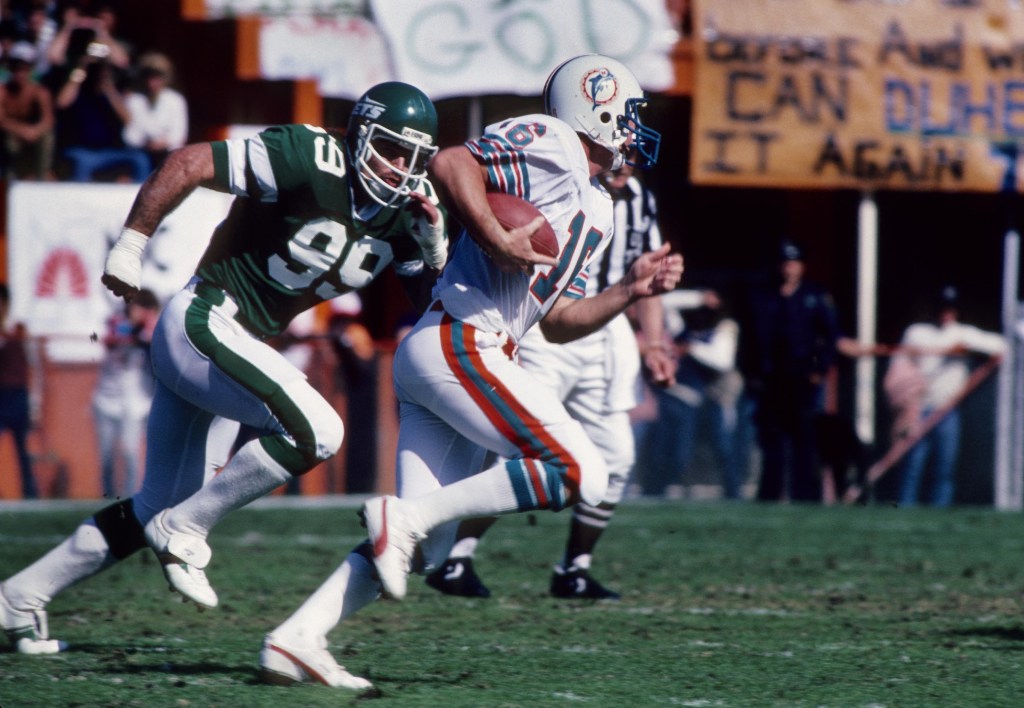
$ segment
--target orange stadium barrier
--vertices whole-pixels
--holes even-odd
[[[71,364],[46,361],[33,374],[42,377],[40,415],[29,442],[34,464],[34,471],[42,498],[98,499],[101,495],[99,457],[92,420],[91,400],[99,369],[99,364]],[[347,471],[345,461],[348,445],[376,445],[375,493],[394,493],[394,453],[397,443],[397,413],[390,374],[394,347],[383,345],[377,350],[377,422],[375,439],[371,441],[345,439],[340,453],[303,476],[299,482],[302,495],[346,493]],[[345,394],[334,387],[334,378],[337,365],[328,343],[317,342],[309,379],[338,410],[344,421],[349,419]],[[9,435],[0,435],[0,499],[19,499],[22,495],[14,447]]]

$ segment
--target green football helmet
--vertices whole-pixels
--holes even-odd
[[[437,114],[434,105],[422,91],[406,83],[391,81],[373,86],[358,99],[351,113],[346,134],[346,144],[360,183],[369,197],[382,207],[399,207],[408,201],[410,192],[415,191],[426,177],[426,165],[437,151]]]

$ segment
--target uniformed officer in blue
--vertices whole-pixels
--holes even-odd
[[[754,413],[762,455],[762,468],[757,498],[761,501],[821,501],[821,489],[815,438],[815,417],[823,408],[823,383],[835,359],[839,330],[837,312],[831,295],[821,287],[805,279],[804,249],[797,243],[786,238],[780,243],[777,255],[777,277],[771,286],[755,293],[749,304],[748,314],[741,333],[741,365],[746,379],[748,394],[754,403]]]

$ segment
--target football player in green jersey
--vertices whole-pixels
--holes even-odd
[[[65,645],[46,636],[45,607],[59,591],[108,567],[148,544],[155,550],[171,587],[201,607],[215,607],[218,600],[203,571],[211,556],[205,537],[222,517],[333,456],[341,445],[344,427],[339,416],[298,370],[263,340],[281,333],[295,315],[325,300],[364,287],[390,263],[413,295],[425,269],[440,270],[448,256],[444,216],[426,175],[426,164],[436,151],[437,115],[431,102],[420,90],[397,81],[371,87],[356,103],[343,140],[323,129],[299,124],[270,128],[251,138],[188,145],[174,152],[143,184],[128,215],[123,232],[109,254],[101,281],[115,294],[129,300],[141,287],[141,256],[149,237],[167,214],[200,185],[236,195],[227,217],[216,229],[193,278],[164,308],[150,350],[158,384],[148,424],[146,474],[140,493],[105,508],[81,524],[62,544],[0,585],[0,623],[21,653],[56,653]],[[227,460],[241,423],[259,433]]]

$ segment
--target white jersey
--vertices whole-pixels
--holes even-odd
[[[638,404],[638,381],[641,365],[636,338],[625,314],[618,315],[602,328],[586,336],[563,345],[551,345],[539,331],[531,332],[520,344],[520,357],[525,365],[537,364],[537,368],[565,367],[567,376],[579,376],[580,369],[575,359],[603,360],[605,367],[604,397],[600,408],[595,412],[605,415],[613,411],[629,411]],[[661,248],[663,242],[657,220],[657,207],[654,195],[637,177],[631,176],[613,201],[613,238],[600,256],[592,259],[587,270],[586,297],[594,296],[621,280],[632,265],[643,253]],[[556,350],[568,347],[576,350],[570,359]],[[595,177],[592,182],[598,189],[604,189]]]
[[[577,299],[585,295],[588,264],[607,247],[612,231],[612,202],[608,193],[591,180],[588,159],[574,130],[559,119],[539,114],[519,117],[488,126],[482,138],[465,143],[476,159],[487,168],[491,188],[524,198],[536,206],[550,222],[558,241],[560,252],[556,266],[535,266],[530,274],[501,272],[468,235],[460,238],[449,261],[432,292],[451,316],[486,331],[506,333],[516,342],[547,313],[562,293]]]

